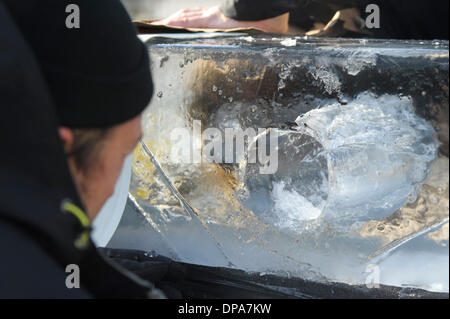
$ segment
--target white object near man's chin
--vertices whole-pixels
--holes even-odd
[[[112,237],[121,219],[127,200],[131,174],[131,154],[126,157],[123,166],[122,171],[117,181],[113,195],[108,199],[94,220],[93,225],[92,238],[97,247],[105,247]]]

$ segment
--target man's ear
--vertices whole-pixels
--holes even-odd
[[[72,130],[70,128],[61,126],[60,128],[59,126],[58,132],[63,144],[64,149],[66,153],[69,153],[72,147],[74,139],[74,135]]]

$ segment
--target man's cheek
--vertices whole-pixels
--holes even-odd
[[[107,177],[109,184],[111,192],[111,196],[114,191],[115,187],[115,186],[120,176],[120,172],[121,173],[124,161],[124,159],[120,159],[122,160],[117,161],[114,166],[109,169],[108,173],[108,177]]]

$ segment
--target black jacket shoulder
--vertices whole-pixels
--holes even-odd
[[[66,287],[66,279],[69,274],[64,272],[60,265],[52,258],[30,237],[20,229],[11,223],[0,220],[0,298],[89,298],[90,296],[81,288],[74,288],[70,289]]]

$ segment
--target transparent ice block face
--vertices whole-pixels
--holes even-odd
[[[364,72],[401,72],[382,63],[402,64],[411,50],[391,50],[391,56],[378,47],[375,54],[366,48],[360,51],[319,48],[323,54],[316,56],[309,51],[301,55],[277,48],[243,51],[217,42],[212,49],[207,41],[194,49],[188,45],[151,47],[152,71],[155,82],[155,97],[143,117],[144,141],[160,165],[160,172],[140,146],[135,151],[130,196],[150,225],[148,241],[138,245],[182,261],[218,266],[230,266],[250,271],[271,272],[318,280],[364,283],[367,278],[366,270],[375,264],[393,284],[416,285],[428,289],[448,290],[448,157],[438,154],[439,145],[434,127],[418,113],[414,86],[409,93],[381,92],[383,84],[363,85],[358,92],[359,81],[366,81]],[[200,133],[213,126],[223,132],[227,128],[266,128],[266,141],[277,139],[278,169],[274,174],[260,174],[261,164],[248,162],[247,152],[242,161],[234,163],[209,163],[198,160],[197,154],[207,143],[196,132],[195,121],[200,121]],[[436,258],[423,257],[441,272],[446,267],[447,275],[427,280],[420,271],[398,281],[392,280],[393,266],[405,261],[388,263],[406,244],[412,247],[414,256],[421,256],[424,247]],[[173,150],[179,140],[170,139],[173,129],[185,128],[189,133],[191,162],[183,163],[187,155]],[[434,61],[426,55],[446,57],[444,53],[424,49],[417,55],[433,66]],[[171,191],[161,174],[165,175],[181,196],[183,202]],[[246,145],[250,150],[260,145],[253,140],[247,140]],[[446,56],[448,75],[448,52]]]

